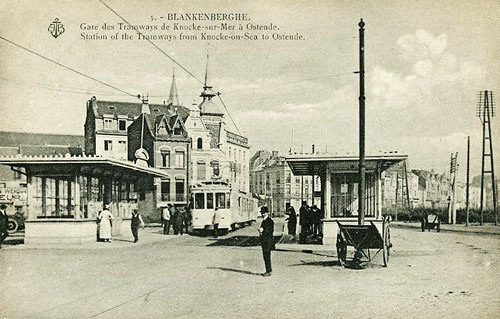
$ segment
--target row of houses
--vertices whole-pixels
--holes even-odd
[[[246,137],[231,131],[226,125],[226,119],[221,107],[214,99],[217,95],[208,82],[208,68],[201,96],[201,102],[185,106],[180,104],[174,74],[173,76],[168,100],[160,104],[151,104],[145,96],[137,103],[100,100],[94,96],[87,102],[83,136],[37,134],[6,132],[0,132],[0,156],[15,156],[19,157],[34,156],[84,156],[89,162],[91,157],[108,159],[115,164],[121,162],[129,162],[158,170],[150,186],[155,192],[148,192],[148,198],[143,198],[144,207],[148,207],[149,215],[159,216],[159,211],[169,204],[182,206],[189,204],[190,187],[208,181],[220,181],[229,184],[233,190],[249,194],[249,145]],[[25,211],[28,200],[26,196],[27,182],[22,170],[13,170],[7,166],[0,165],[0,203],[7,204],[9,214]],[[136,190],[131,190],[127,182],[112,185],[114,196],[109,199],[118,211],[119,201],[139,200]],[[60,188],[57,177],[53,188],[48,184],[40,185],[45,195],[54,197],[54,203],[61,203],[68,185],[62,184]],[[58,217],[61,213],[61,207],[51,209],[43,209],[43,217]],[[103,185],[90,185],[89,191],[95,186],[97,194],[103,193]],[[85,183],[80,190],[84,191],[87,187]],[[54,194],[46,193],[54,189]],[[120,194],[133,194],[124,196]]]
[[[301,206],[301,201],[306,201],[309,206],[319,202],[321,183],[319,176],[294,176],[289,166],[285,160],[285,156],[279,155],[277,151],[258,150],[250,159],[250,191],[258,197],[261,204],[268,205],[275,215],[283,215],[288,207],[292,206],[296,209]],[[444,209],[448,208],[451,190],[449,175],[432,171],[414,169],[408,170],[406,182],[404,164],[401,163],[384,172],[382,178],[382,195],[385,208],[408,206],[408,200],[411,207]],[[475,209],[480,208],[480,175],[472,179],[469,189],[469,207]],[[466,205],[466,184],[457,180],[455,200],[457,209],[463,209]],[[486,183],[484,202],[485,209],[491,209],[493,204],[491,183]],[[408,183],[408,197],[406,193],[406,183]]]

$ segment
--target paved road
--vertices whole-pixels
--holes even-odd
[[[0,249],[0,316],[11,318],[283,318],[482,318],[500,318],[500,238],[496,236],[477,236],[464,234],[425,232],[408,229],[392,229],[393,249],[388,269],[377,265],[381,260],[364,270],[356,270],[339,267],[332,252],[273,251],[273,277],[261,277],[264,267],[256,233],[256,225],[232,233],[217,240],[204,237],[184,236],[137,246],[133,245],[112,249]]]

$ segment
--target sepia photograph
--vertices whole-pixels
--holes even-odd
[[[500,227],[499,223],[500,135],[497,101],[500,90],[500,2],[496,0],[309,0],[244,1],[240,0],[4,0],[0,2],[0,319],[152,318],[485,318],[500,318]]]

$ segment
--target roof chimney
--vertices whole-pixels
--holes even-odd
[[[274,158],[278,157],[278,151],[272,151],[272,158]]]

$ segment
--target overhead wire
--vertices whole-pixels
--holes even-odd
[[[196,80],[202,84],[203,84],[203,82],[191,72],[181,64],[163,50],[159,47],[146,36],[138,30],[136,28],[132,28],[140,35],[144,37],[143,38],[159,51],[177,65],[183,70]],[[102,4],[122,20],[130,26],[132,26],[131,23],[130,23],[117,12],[108,5],[102,0],[99,0]]]
[[[75,69],[65,65],[59,62],[47,57],[32,50],[21,45],[2,36],[0,36],[0,40],[1,39],[21,49],[26,51],[39,57],[55,64],[59,66],[75,73],[83,77],[87,78],[91,80],[99,83],[113,89],[121,92],[127,95],[135,97],[138,95],[134,94],[133,94],[116,87],[107,83],[85,74]]]

